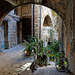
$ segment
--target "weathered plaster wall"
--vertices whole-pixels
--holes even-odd
[[[41,34],[42,34],[42,39],[45,39],[45,38],[50,38],[50,34],[48,33],[48,30],[52,29],[54,31],[53,39],[50,40],[55,40],[55,39],[58,40],[58,31],[55,29],[55,25],[57,26],[58,25],[59,28],[59,21],[57,17],[60,17],[56,14],[56,12],[52,11],[51,9],[43,6],[42,6],[42,9],[41,9],[42,11],[41,12],[42,14],[41,14]],[[46,16],[48,15],[50,18],[51,21],[50,21],[49,25],[50,24],[49,26],[44,26],[44,21]],[[54,13],[53,12],[54,12]],[[54,13],[55,13],[55,14]],[[61,19],[61,18],[60,19]]]

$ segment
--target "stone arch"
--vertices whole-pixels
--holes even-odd
[[[65,17],[66,11],[65,13],[66,9],[65,10],[66,6],[66,0],[62,1],[64,0],[60,1],[52,0],[2,0],[4,1],[0,1],[0,9],[1,7],[0,11],[1,15],[0,18],[1,20],[0,21],[4,20],[3,19],[9,12],[10,11],[15,8],[24,4],[40,4],[48,7],[52,9],[56,12],[59,14],[57,15],[60,15],[63,20],[67,19]],[[18,1],[18,2],[17,3],[17,1]],[[63,6],[64,6],[64,7],[63,8]],[[64,22],[65,22],[65,21],[64,20]]]
[[[0,11],[1,9],[0,14],[1,12],[0,19],[0,24],[4,18],[9,12],[15,8],[25,4],[39,4],[47,7],[52,9],[56,12],[57,12],[60,17],[61,15],[61,17],[65,23],[66,18],[65,14],[66,16],[66,11],[65,13],[66,9],[65,10],[66,6],[65,0],[64,1],[62,0],[63,1],[50,0],[41,0],[43,1],[37,0],[2,0],[4,1],[0,1],[0,9],[1,7]],[[20,1],[18,2],[15,1]],[[35,3],[35,1],[36,1],[36,2]],[[38,1],[40,2],[37,2]],[[5,5],[5,6],[4,7],[4,5]],[[63,6],[64,6],[64,7],[63,8]]]
[[[52,26],[52,22],[50,16],[48,14],[44,19],[44,20],[43,26]]]

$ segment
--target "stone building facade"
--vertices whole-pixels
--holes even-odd
[[[21,20],[22,24],[21,26],[22,26],[22,34],[21,34],[22,36],[21,36],[22,37],[21,39],[25,37],[25,40],[27,38],[26,35],[32,35],[33,36],[34,33],[34,36],[37,36],[39,40],[41,38],[42,40],[46,40],[47,39],[47,43],[50,37],[50,34],[48,33],[48,30],[52,29],[54,31],[53,38],[51,40],[58,40],[58,31],[56,30],[55,25],[57,26],[58,25],[59,26],[59,23],[57,22],[58,21],[58,18],[57,17],[59,17],[58,15],[53,14],[54,11],[52,11],[51,9],[48,8],[40,5],[37,5],[37,4],[28,4],[28,5],[26,4],[26,5],[23,5],[17,8],[18,9],[18,14],[20,16],[20,20]],[[30,29],[28,27],[32,27]],[[29,23],[26,22],[28,21]],[[27,21],[25,21],[27,19]],[[28,21],[30,19],[30,21]],[[23,29],[25,30],[23,31]],[[45,24],[47,24],[45,25]],[[24,31],[26,31],[24,32]],[[24,33],[23,32],[24,32]],[[26,32],[26,33],[25,33]],[[25,36],[24,35],[25,35]],[[24,37],[23,36],[24,36]]]
[[[32,12],[32,8],[31,4],[27,5],[23,5],[17,8],[18,15],[20,18],[20,27],[19,28],[21,29],[20,34],[20,41],[21,43],[23,39],[27,39],[27,35],[32,35],[32,20],[33,22],[32,17],[33,19],[32,14],[33,16]]]
[[[53,14],[56,13],[52,10],[46,7],[40,5],[32,4],[25,4],[27,5],[23,5],[10,12],[4,19],[3,23],[1,27],[2,29],[3,27],[5,28],[1,30],[2,32],[2,37],[1,42],[4,42],[2,43],[4,44],[1,43],[1,47],[5,48],[3,49],[7,48],[11,48],[17,45],[17,44],[22,42],[23,40],[24,39],[28,40],[27,39],[27,35],[35,36],[39,37],[38,38],[38,39],[42,39],[42,40],[46,41],[46,43],[49,41],[58,40],[58,32],[55,27],[55,25],[58,25],[59,27],[59,23],[58,19],[56,18],[60,16]],[[53,30],[54,34],[53,32],[53,37],[51,38],[52,35],[49,33],[48,32],[49,30]],[[34,30],[33,28],[34,25]],[[57,24],[57,20],[58,22]],[[34,35],[33,34],[34,32]]]
[[[2,34],[1,39],[1,50],[2,50],[6,49],[11,48],[17,45],[17,23],[19,20],[19,15],[18,17],[15,13],[14,15],[14,10],[13,10],[5,17],[1,26],[1,36]]]

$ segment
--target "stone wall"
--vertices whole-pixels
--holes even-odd
[[[13,47],[17,45],[17,21],[19,21],[19,17],[16,15],[14,15],[14,10],[10,12],[6,17],[7,18],[9,18],[8,23],[8,38],[9,44],[9,48]]]
[[[19,21],[19,17],[16,15],[14,15],[14,10],[12,11],[4,18],[3,25],[1,27],[1,36],[2,34],[1,38],[2,36],[1,42],[0,42],[2,46],[0,47],[5,46],[4,49],[7,48],[5,49],[10,48],[11,48],[17,45],[17,21]],[[2,47],[1,49],[3,49]],[[3,40],[2,41],[2,39],[3,39]],[[2,44],[3,43],[5,44]]]
[[[38,36],[38,39],[40,37],[41,34],[41,39],[43,39],[43,40],[48,37],[47,36],[49,37],[49,35],[48,32],[47,32],[49,29],[53,29],[54,30],[54,34],[55,36],[53,37],[53,39],[58,39],[58,32],[55,29],[54,27],[56,25],[55,19],[56,20],[56,16],[52,14],[52,12],[51,9],[48,8],[43,6],[45,6],[37,5],[37,4],[34,4],[34,30],[35,32],[34,33],[35,33],[35,36]],[[31,24],[32,24],[32,28],[31,29],[32,29],[31,33],[32,33],[33,36],[33,5],[28,4],[28,5],[22,5],[22,6],[18,7],[18,14],[22,20],[22,18],[28,18],[31,17]],[[49,25],[50,24],[50,26],[47,27],[43,26],[44,25],[45,17],[48,15],[50,19]],[[42,26],[40,27],[40,25]],[[52,26],[50,27],[50,26]],[[42,29],[40,30],[40,29]],[[44,33],[44,32],[46,32]],[[46,31],[45,31],[46,30]],[[46,35],[47,34],[47,35]],[[44,38],[43,38],[44,37]]]
[[[17,24],[16,21],[11,17],[10,21],[8,21],[8,34],[9,44],[9,48],[11,48],[17,45],[17,26],[16,28]]]
[[[21,26],[20,31],[20,40],[22,43],[22,38],[23,40],[22,35],[23,35],[22,28],[23,22],[22,24],[22,19],[25,18],[26,19],[27,18],[31,19],[31,35],[33,35],[33,13],[32,15],[33,9],[31,4],[25,4],[17,8],[18,12],[18,16],[20,17],[20,28]]]
[[[45,40],[48,39],[50,35],[49,36],[48,30],[50,30],[52,28],[53,29],[52,16],[51,10],[49,8],[42,6],[41,9],[41,14],[42,12],[41,17],[41,38]],[[49,16],[51,21],[49,25],[49,26],[44,26],[44,22],[45,18],[47,15]],[[52,25],[50,25],[50,24],[51,24]]]
[[[56,12],[55,12],[49,8],[42,6],[42,7],[41,11],[42,9],[41,13],[42,11],[41,18],[41,33],[42,37],[41,38],[43,39],[48,38],[49,39],[51,35],[48,33],[48,30],[53,30],[53,37],[50,41],[54,40],[58,40],[58,34],[59,20],[58,19],[59,17]],[[49,22],[49,26],[44,26],[44,21],[47,15],[48,17],[49,15],[50,19],[49,17],[50,21],[48,19]],[[60,19],[61,19],[61,18],[60,17]],[[60,20],[60,22],[61,22],[61,21]],[[47,23],[48,23],[48,22],[47,21]]]
[[[27,4],[23,5],[17,8],[18,12],[18,16],[20,16],[20,18],[27,17],[31,17],[32,15],[32,5],[30,4]]]
[[[75,61],[74,57],[75,59],[74,55],[75,51],[74,49],[75,45],[74,41],[75,43],[75,37],[74,39],[75,35],[74,37],[75,31],[74,33],[75,28],[74,30],[73,17],[74,17],[73,14],[73,0],[69,1],[67,0],[67,3],[66,8],[67,6],[66,13],[66,19],[65,23],[66,21],[64,28],[65,26],[65,30],[64,34],[66,35],[65,40],[66,38],[65,44],[66,42],[65,46],[66,54],[67,59],[68,57],[69,65],[69,70],[75,75],[75,69],[74,71],[75,66],[74,62],[75,64],[74,59]]]

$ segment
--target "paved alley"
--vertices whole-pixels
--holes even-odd
[[[22,51],[23,51],[25,47],[20,44],[16,46],[17,47],[12,48],[9,50],[10,49],[3,51],[5,52],[0,53],[0,75],[71,75],[71,74],[63,72],[58,72],[55,67],[54,63],[52,63],[52,65],[45,67],[41,67],[37,68],[37,70],[33,73],[31,73],[30,68],[29,68],[31,64],[33,61],[33,57],[23,57]]]
[[[24,69],[20,69],[21,67],[22,66],[27,63],[31,63],[33,61],[33,57],[24,57],[22,51],[23,53],[23,51],[25,47],[20,44],[12,48],[5,50],[4,51],[0,53],[0,75],[16,75]]]

